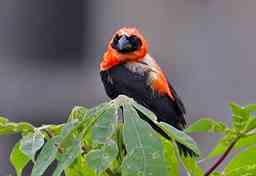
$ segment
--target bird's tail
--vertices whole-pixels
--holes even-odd
[[[182,155],[186,157],[188,156],[193,157],[198,157],[198,155],[192,150],[183,144],[180,143],[176,141],[176,142],[180,155]]]

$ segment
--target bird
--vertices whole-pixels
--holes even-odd
[[[179,130],[184,130],[186,124],[185,115],[186,113],[184,105],[176,92],[168,80],[166,76],[154,58],[150,56],[148,43],[141,32],[136,27],[122,27],[114,33],[113,37],[107,45],[107,48],[100,62],[100,74],[106,93],[111,99],[115,99],[120,95],[125,95],[133,99],[138,103],[153,112],[156,116],[158,121],[167,123]],[[188,155],[192,156],[196,154],[186,146],[176,141],[177,146],[180,152],[186,156]]]

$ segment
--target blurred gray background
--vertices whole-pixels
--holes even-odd
[[[208,116],[225,121],[231,120],[227,105],[230,100],[243,104],[255,102],[256,98],[256,83],[255,79],[256,53],[256,21],[256,1],[250,0],[150,0],[129,0],[88,1],[78,0],[74,1],[64,0],[60,1],[52,0],[1,0],[0,5],[0,115],[6,116],[13,121],[29,121],[36,125],[42,124],[63,122],[74,105],[84,105],[90,107],[107,100],[99,75],[98,65],[107,43],[114,31],[123,26],[136,26],[142,31],[149,42],[151,55],[155,57],[182,98],[187,108],[189,123],[203,116]],[[17,140],[19,136],[0,136],[0,175],[14,174],[14,170],[8,162],[11,147]],[[208,153],[208,147],[215,144],[216,136],[202,135],[194,135],[195,139],[200,145],[204,154]]]

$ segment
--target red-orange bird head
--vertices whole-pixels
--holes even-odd
[[[107,51],[105,52],[102,60],[100,66],[100,70],[102,71],[107,70],[114,66],[119,64],[122,63],[130,61],[138,61],[144,57],[147,54],[148,50],[148,45],[145,39],[141,33],[135,28],[129,27],[124,27],[120,29],[114,34],[107,47]]]

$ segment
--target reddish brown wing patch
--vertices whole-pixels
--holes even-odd
[[[167,94],[174,102],[175,100],[174,96],[169,87],[167,80],[162,72],[158,72],[160,73],[157,73],[156,77],[152,80],[151,85],[152,89],[156,91],[161,95]]]
[[[167,80],[163,72],[160,67],[157,63],[151,56],[147,55],[144,60],[144,62],[148,65],[152,72],[150,76],[150,84],[153,90],[158,92],[161,95],[167,94],[173,101],[175,101],[175,97],[170,88]]]

